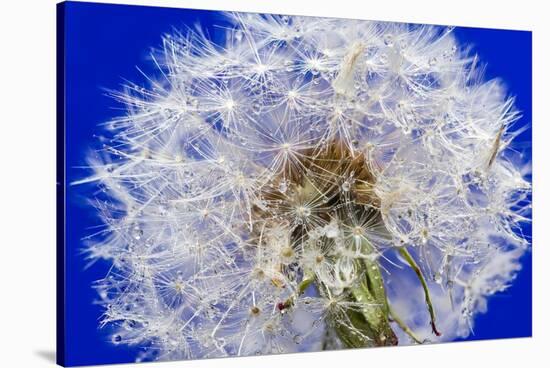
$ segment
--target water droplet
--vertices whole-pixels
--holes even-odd
[[[283,194],[287,191],[288,187],[286,180],[282,180],[279,184],[278,188],[279,192],[283,193]]]
[[[342,191],[347,192],[350,190],[351,186],[350,182],[346,180],[346,181],[343,182],[341,187]]]
[[[132,232],[132,237],[137,240],[140,240],[143,235],[143,230],[137,225],[133,227]]]
[[[259,115],[261,113],[262,107],[260,103],[258,102],[254,102],[252,106],[253,113],[257,115]]]
[[[386,46],[391,47],[393,46],[394,40],[393,35],[389,34],[386,34],[383,39]]]
[[[123,324],[123,326],[126,330],[131,331],[136,326],[136,322],[133,320],[126,320]]]
[[[121,343],[122,339],[121,335],[120,335],[117,334],[112,336],[112,341],[114,344],[118,344]]]
[[[234,35],[236,41],[240,42],[243,38],[243,32],[241,30],[237,30]]]

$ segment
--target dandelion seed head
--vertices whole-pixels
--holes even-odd
[[[222,44],[216,44],[199,32],[176,33],[164,36],[161,49],[152,55],[161,76],[146,89],[131,84],[113,96],[127,107],[127,113],[106,125],[112,138],[89,161],[94,173],[77,183],[95,183],[101,192],[93,203],[106,226],[89,240],[89,258],[111,261],[113,270],[95,285],[105,311],[101,324],[111,326],[113,343],[148,347],[138,360],[172,359],[322,350],[323,346],[369,346],[411,343],[411,338],[388,318],[384,299],[421,340],[444,341],[471,333],[475,315],[487,310],[487,298],[508,286],[520,268],[519,260],[530,244],[520,228],[530,217],[529,163],[509,148],[515,136],[512,127],[519,116],[500,81],[485,81],[476,57],[470,56],[446,28],[378,22],[235,13],[227,16],[233,22]],[[423,287],[398,250],[408,248],[430,291],[441,336],[436,336],[424,303]],[[355,317],[368,315],[384,325],[371,335],[357,325]]]

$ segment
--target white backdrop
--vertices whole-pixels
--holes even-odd
[[[0,12],[0,309],[0,367],[45,367],[54,365],[55,349],[55,0],[20,1],[2,1]],[[550,321],[549,270],[550,252],[548,226],[550,201],[548,160],[550,111],[544,109],[549,107],[550,21],[543,1],[417,0],[385,0],[377,2],[373,0],[280,0],[274,1],[242,0],[143,0],[115,1],[108,2],[221,10],[249,11],[457,25],[532,30],[534,55],[534,128],[534,269],[534,338],[446,344],[433,346],[370,349],[362,350],[185,362],[158,363],[157,367],[309,367],[367,367],[403,365],[407,367],[475,367],[486,365],[494,367],[547,366],[550,348]]]

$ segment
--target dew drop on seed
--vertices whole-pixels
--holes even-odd
[[[351,186],[350,182],[346,180],[346,181],[343,182],[341,187],[342,191],[347,192],[349,191]]]
[[[140,240],[143,235],[143,231],[139,226],[135,226],[132,230],[132,237],[137,240]]]
[[[112,336],[112,341],[114,344],[118,344],[121,343],[122,339],[121,335],[120,335],[117,334]]]
[[[280,182],[278,188],[279,192],[283,193],[283,194],[287,191],[288,187],[287,182],[284,180]]]
[[[252,109],[254,114],[259,115],[261,112],[262,107],[260,103],[259,102],[255,102],[254,104],[253,102]]]
[[[236,41],[240,42],[243,38],[243,32],[241,30],[237,30],[239,31],[236,31],[234,36]]]

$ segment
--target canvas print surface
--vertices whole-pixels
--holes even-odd
[[[435,343],[467,340],[531,336],[531,32],[341,19],[67,2],[58,6],[58,363],[76,365],[212,358]]]

